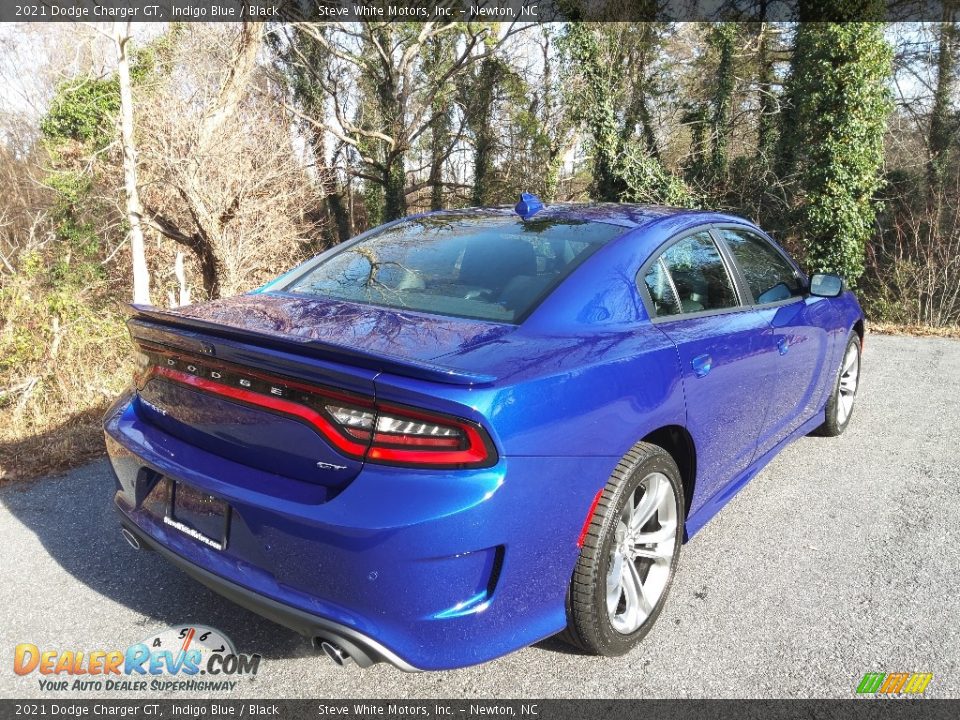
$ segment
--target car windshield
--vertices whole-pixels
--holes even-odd
[[[290,292],[439,314],[514,323],[519,322],[568,274],[602,244],[625,231],[622,227],[576,219],[534,218],[525,220],[509,215],[428,215],[389,226],[349,245],[327,258],[284,289]]]

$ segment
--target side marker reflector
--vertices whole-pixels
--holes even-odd
[[[577,547],[582,548],[598,504],[603,492],[603,487],[597,493],[591,504],[590,508],[577,541]]]

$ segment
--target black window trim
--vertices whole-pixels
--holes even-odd
[[[742,312],[753,308],[752,296],[743,294],[739,270],[735,265],[731,266],[731,260],[725,246],[718,242],[713,230],[714,223],[707,223],[680,231],[661,243],[639,269],[635,277],[635,281],[641,293],[641,298],[651,324],[681,321]],[[656,308],[644,278],[651,267],[662,258],[663,254],[671,247],[680,241],[705,231],[709,234],[717,249],[732,285],[737,304],[730,307],[687,313],[682,312],[672,315],[656,316]],[[667,275],[674,290],[675,302],[679,303],[679,297],[676,293],[672,277],[667,270]],[[750,303],[745,302],[746,297],[750,298]]]
[[[661,271],[665,276],[670,287],[673,297],[673,302],[677,310],[677,315],[682,315],[683,313],[682,305],[681,305],[678,291],[672,276],[663,258],[664,253],[660,253],[655,264],[659,265]],[[651,263],[651,268],[654,266]]]
[[[789,305],[803,300],[807,294],[804,293],[780,300],[764,303],[758,303],[731,249],[719,231],[725,229],[735,230],[755,235],[765,242],[777,254],[784,259],[793,270],[795,277],[800,281],[802,286],[807,285],[807,278],[793,259],[774,241],[761,230],[746,225],[729,223],[712,223],[710,230],[711,234],[723,253],[727,254],[730,262],[735,269],[737,284],[741,286],[742,297],[749,300],[748,308],[773,308]]]

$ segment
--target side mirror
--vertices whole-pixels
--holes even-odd
[[[809,291],[811,295],[821,297],[834,298],[840,296],[844,289],[845,284],[842,278],[838,275],[827,273],[817,273],[811,276],[810,281]]]

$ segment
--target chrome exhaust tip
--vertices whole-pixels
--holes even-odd
[[[343,667],[352,661],[352,657],[340,646],[332,642],[320,639],[319,644],[320,649],[339,667]]]
[[[132,548],[136,550],[140,550],[141,546],[139,541],[135,535],[126,528],[121,528],[121,534],[126,541]]]

